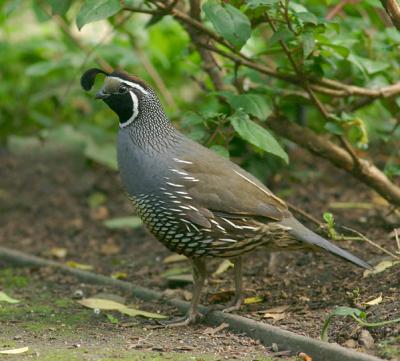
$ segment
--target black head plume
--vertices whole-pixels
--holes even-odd
[[[108,76],[110,74],[98,68],[94,68],[87,70],[82,76],[80,82],[83,89],[87,91],[91,89],[94,84],[96,76],[100,73]]]

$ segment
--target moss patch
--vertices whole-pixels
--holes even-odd
[[[378,355],[383,358],[396,360],[396,359],[400,360],[400,336],[396,337],[394,337],[387,340],[383,341],[378,344]]]
[[[14,269],[6,268],[8,269],[0,270],[0,286],[4,288],[4,289],[21,288],[28,286],[30,282],[28,277],[24,276],[26,275],[21,275]]]

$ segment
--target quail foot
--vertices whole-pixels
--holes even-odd
[[[119,117],[119,130],[117,140],[118,167],[124,187],[137,212],[152,234],[170,250],[187,256],[192,262],[194,278],[194,290],[190,308],[183,325],[195,322],[199,319],[198,304],[206,276],[206,258],[211,257],[231,258],[235,265],[235,297],[227,311],[239,309],[241,303],[242,255],[261,248],[273,251],[307,249],[327,251],[360,267],[369,268],[367,263],[311,231],[294,218],[284,201],[276,196],[256,178],[235,164],[188,138],[176,129],[166,115],[155,92],[141,79],[119,71],[108,73],[99,69],[91,69],[82,74],[81,85],[86,91],[91,89],[98,74],[105,74],[104,85],[96,95],[96,99],[102,99]]]

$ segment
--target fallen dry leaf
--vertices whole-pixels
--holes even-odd
[[[219,332],[228,327],[229,327],[229,324],[227,323],[221,323],[220,325],[214,328],[213,327],[209,327],[204,330],[204,333],[210,335],[214,335]]]
[[[159,319],[164,319],[168,317],[161,314],[149,312],[131,308],[121,303],[106,299],[92,298],[88,298],[82,300],[76,301],[87,308],[103,310],[115,310],[127,315],[137,317],[135,316],[140,316],[148,318]]]
[[[127,307],[117,310],[120,312],[127,315],[135,317],[137,316],[141,316],[146,318],[159,319],[164,319],[169,318],[166,316],[161,314],[144,311]]]
[[[92,309],[109,310],[118,310],[122,308],[127,307],[126,306],[118,302],[112,301],[112,300],[96,298],[87,298],[77,301],[77,302],[84,306]]]
[[[400,260],[384,260],[379,263],[371,269],[368,269],[364,271],[363,276],[364,278],[370,276],[370,275],[380,273],[393,266],[400,263]]]
[[[70,267],[73,268],[75,268],[83,270],[93,270],[94,267],[90,265],[85,264],[81,264],[74,261],[67,261],[65,264]]]
[[[264,298],[260,296],[256,296],[254,297],[249,297],[244,299],[244,304],[252,304],[259,303],[263,302]]]
[[[367,305],[371,306],[376,305],[382,302],[383,299],[382,294],[381,292],[380,295],[378,297],[364,303],[366,305]]]
[[[64,259],[67,255],[67,249],[65,248],[58,247],[54,247],[50,249],[50,255],[54,256],[55,257],[60,259]]]
[[[128,276],[127,273],[123,272],[115,272],[111,274],[111,278],[116,279],[124,280],[127,279]]]
[[[183,290],[182,293],[183,298],[187,301],[191,301],[193,296],[192,293],[186,290]]]
[[[305,361],[312,361],[312,357],[303,352],[300,352],[298,355],[298,357]]]
[[[189,259],[186,256],[178,254],[173,254],[169,256],[168,255],[165,259],[164,257],[163,263],[166,264],[180,262],[186,261]]]
[[[109,211],[107,207],[105,206],[99,206],[99,207],[91,209],[90,212],[90,216],[92,220],[99,221],[103,221],[109,217]]]
[[[283,306],[279,306],[273,307],[259,312],[262,313],[281,313],[287,310],[290,307],[287,305],[281,305]]]
[[[0,354],[20,354],[28,351],[30,349],[27,347],[23,347],[21,348],[5,350],[0,350]]]
[[[114,255],[120,253],[121,249],[122,248],[111,239],[108,239],[105,243],[100,246],[100,253],[103,255]]]
[[[264,314],[263,318],[266,318],[273,319],[273,321],[278,321],[283,319],[287,316],[286,315],[285,313],[268,313],[268,312]]]
[[[231,290],[225,290],[227,291],[222,291],[212,294],[208,297],[208,302],[212,304],[219,303],[227,302],[231,299],[234,294],[235,293]]]
[[[225,272],[230,268],[233,267],[233,263],[229,260],[225,259],[227,260],[223,260],[219,265],[217,269],[213,274],[213,276],[219,275]]]
[[[4,292],[2,291],[0,291],[0,302],[6,302],[11,304],[15,304],[20,302],[20,301],[9,296]]]

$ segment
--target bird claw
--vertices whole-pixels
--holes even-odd
[[[174,320],[164,321],[162,323],[163,325],[168,328],[181,327],[187,326],[198,323],[199,322],[204,318],[204,315],[198,312],[194,313],[188,313],[186,316],[173,319]]]
[[[226,307],[221,311],[224,313],[229,313],[231,312],[240,310],[241,306],[243,302],[243,300],[240,296],[240,298],[234,299],[226,305]]]
[[[234,299],[229,302],[225,305],[220,305],[222,304],[217,305],[213,305],[209,307],[209,312],[216,311],[216,310],[220,311],[224,313],[229,313],[234,311],[238,311],[240,309],[243,302],[243,299],[241,298],[237,299]]]
[[[240,309],[241,305],[240,303],[239,305],[235,305],[227,307],[222,310],[223,313],[230,313],[236,311],[238,311]]]

